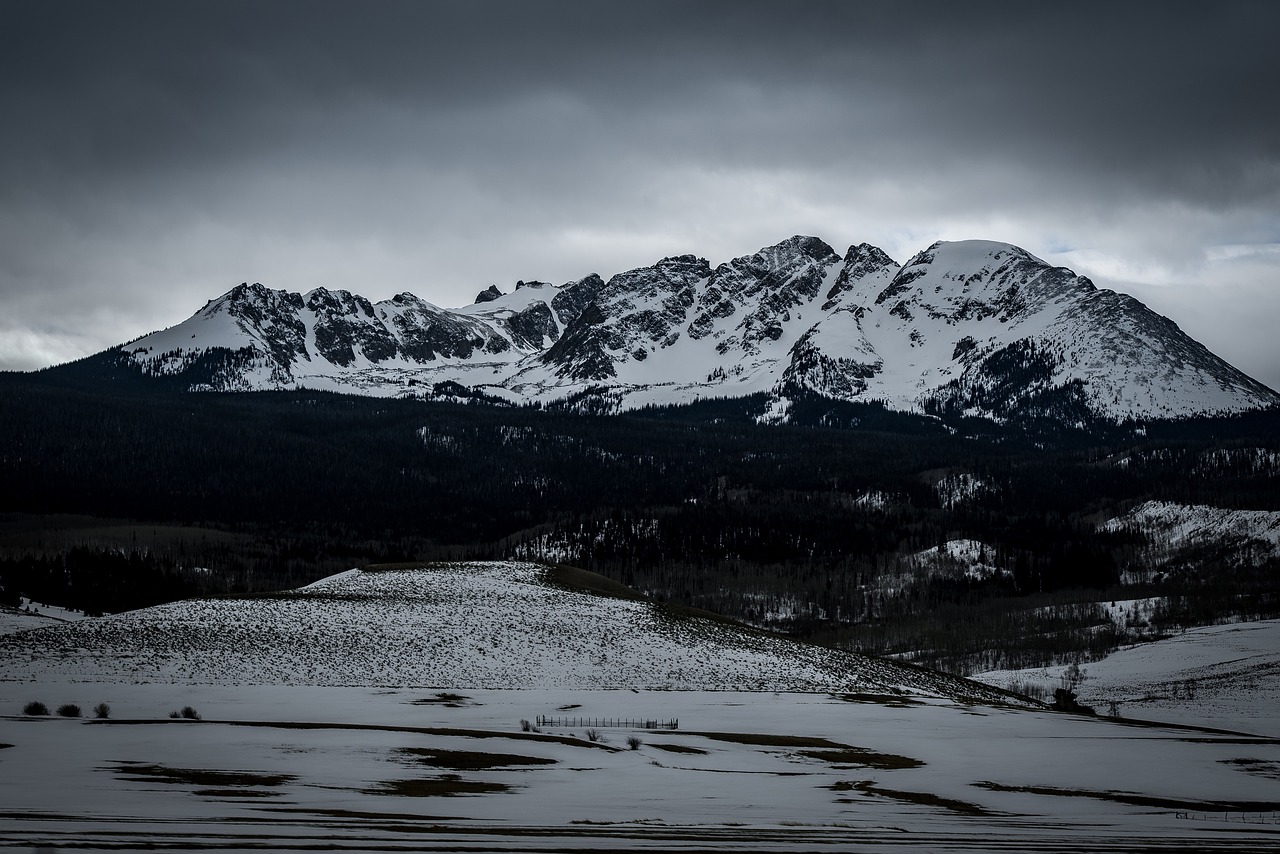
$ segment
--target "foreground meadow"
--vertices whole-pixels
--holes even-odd
[[[463,564],[346,573],[286,595],[180,603],[111,617],[26,629],[0,638],[0,847],[94,850],[637,851],[1247,851],[1280,850],[1280,743],[1267,728],[1158,724],[1060,714],[984,685],[787,640],[700,615],[668,610],[590,577],[526,564]],[[54,713],[22,714],[35,701]],[[80,716],[56,713],[74,704]]]

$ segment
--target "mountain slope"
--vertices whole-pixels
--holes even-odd
[[[1149,544],[1140,564],[1148,569],[1201,568],[1211,557],[1235,566],[1256,566],[1280,555],[1280,511],[1230,509],[1201,505],[1187,505],[1161,501],[1147,501],[1123,515],[1103,523],[1099,529],[1112,532],[1132,532],[1147,535]]]
[[[1168,320],[1128,296],[1097,288],[1087,279],[1048,265],[1017,247],[982,240],[935,245],[909,262],[874,302],[894,320],[879,315],[900,341],[905,338],[919,355],[909,361],[930,390],[923,399],[940,408],[958,408],[998,417],[1048,401],[1114,417],[1169,417],[1246,409],[1261,400],[1275,401],[1275,393],[1226,364]]]
[[[607,388],[610,406],[618,409],[765,393],[775,398],[774,412],[785,413],[788,399],[810,394],[846,401],[877,400],[904,411],[986,418],[1002,422],[1045,418],[1080,427],[1091,421],[1183,417],[1245,411],[1280,404],[1280,395],[1225,363],[1161,316],[1130,297],[1094,287],[1090,281],[1007,244],[978,240],[935,244],[901,267],[878,248],[860,243],[840,256],[818,238],[798,236],[715,267],[693,255],[676,256],[604,280],[596,274],[561,286],[522,281],[511,294],[490,286],[470,307],[447,311],[406,293],[375,303],[346,291],[319,289],[300,295],[242,283],[180,325],[124,345],[113,353],[144,374],[176,378],[193,390],[311,388],[383,395],[430,394],[439,383],[516,402],[548,403]]]
[[[709,690],[905,692],[1002,702],[1010,698],[961,679],[794,641],[721,620],[679,613],[642,599],[596,575],[526,563],[465,563],[379,571],[348,571],[295,591],[245,599],[191,600],[77,623],[0,637],[0,680],[60,678],[227,684],[404,685],[480,688],[547,687],[584,688],[636,687]]]

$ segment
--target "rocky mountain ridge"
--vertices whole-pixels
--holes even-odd
[[[604,279],[596,274],[558,286],[531,280],[506,293],[489,285],[471,306],[446,310],[406,292],[376,303],[349,291],[318,288],[303,295],[242,283],[179,325],[124,345],[116,351],[141,373],[178,379],[190,390],[219,391],[308,388],[391,396],[478,394],[515,403],[549,403],[587,392],[606,392],[613,410],[766,393],[775,417],[785,419],[790,400],[808,393],[845,401],[881,401],[893,409],[939,415],[966,415],[1003,421],[1043,416],[1069,422],[1181,417],[1242,411],[1280,404],[1280,395],[1229,365],[1136,299],[1106,290],[1009,244],[986,241],[939,242],[900,265],[877,247],[858,243],[841,256],[817,237],[797,236],[717,266],[693,255],[676,256]]]

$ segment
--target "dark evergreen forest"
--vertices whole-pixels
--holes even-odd
[[[1251,510],[1280,508],[1280,478],[1257,454],[1280,450],[1280,414],[1055,432],[1047,423],[1009,427],[894,413],[876,405],[799,399],[790,426],[756,424],[758,398],[607,416],[602,393],[588,393],[553,410],[422,400],[390,400],[307,392],[192,394],[141,382],[84,382],[40,375],[0,375],[0,595],[106,613],[185,597],[292,587],[366,562],[521,557],[572,563],[610,576],[657,598],[696,606],[815,640],[882,653],[910,652],[918,661],[958,671],[1087,656],[1123,641],[1091,602],[1158,595],[1170,603],[1154,619],[1168,628],[1237,614],[1280,615],[1280,567],[1264,559],[1245,568],[1222,555],[1206,554],[1194,570],[1138,572],[1147,543],[1143,532],[1100,533],[1097,524],[1149,498]],[[962,537],[982,542],[997,573],[986,578],[912,573],[908,556]]]

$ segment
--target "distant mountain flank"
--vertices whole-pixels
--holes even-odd
[[[792,400],[813,395],[839,401],[880,401],[892,409],[938,416],[970,416],[1004,422],[1043,417],[1070,425],[1243,412],[1280,404],[1280,394],[1235,369],[1136,299],[1107,290],[1010,244],[978,240],[936,243],[901,265],[873,245],[855,244],[842,256],[816,237],[797,236],[715,267],[693,255],[676,256],[604,279],[595,274],[567,283],[519,282],[509,294],[491,285],[470,306],[445,310],[406,292],[376,303],[349,291],[319,288],[302,295],[244,283],[210,302],[185,322],[93,357],[197,391],[238,391],[305,388],[385,396],[482,396],[512,403],[551,403],[587,393],[603,395],[612,411],[766,394],[774,420],[786,420]]]

